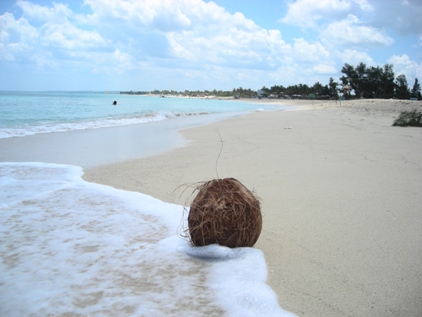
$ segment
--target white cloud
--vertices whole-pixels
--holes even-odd
[[[207,3],[200,0],[187,0],[174,2],[169,0],[132,0],[121,2],[106,0],[87,0],[86,3],[93,9],[93,15],[100,25],[106,25],[110,20],[117,21],[122,28],[116,36],[129,38],[126,54],[134,54],[134,50],[150,54],[150,45],[157,45],[162,39],[166,39],[166,45],[161,44],[161,55],[178,58],[180,63],[189,62],[189,67],[197,66],[201,67],[210,64],[238,67],[242,65],[257,63],[265,67],[275,67],[276,59],[272,57],[272,53],[277,52],[285,45],[279,31],[268,31],[259,27],[253,22],[240,13],[231,14],[211,1]],[[150,43],[145,43],[142,39],[144,29],[152,37]],[[141,38],[136,41],[130,41],[137,36]]]
[[[333,54],[337,57],[337,59],[341,61],[342,65],[345,63],[347,63],[351,65],[357,65],[361,62],[369,66],[375,66],[375,63],[371,56],[368,53],[351,49],[346,49],[339,51],[337,51]]]
[[[24,42],[32,40],[36,38],[38,33],[36,29],[30,25],[26,19],[22,18],[15,20],[13,15],[7,12],[0,16],[0,40],[3,42]]]
[[[291,1],[283,22],[316,30],[309,30],[287,43],[279,30],[270,30],[263,28],[241,13],[232,14],[211,1],[193,0],[84,0],[84,11],[89,14],[76,14],[65,4],[40,5],[30,1],[19,0],[17,4],[22,10],[22,17],[16,18],[8,12],[0,16],[0,58],[18,61],[24,58],[41,68],[49,69],[52,65],[83,72],[90,71],[100,74],[118,74],[121,79],[125,76],[155,77],[158,83],[165,82],[159,76],[180,85],[182,76],[187,84],[184,88],[197,84],[225,87],[237,79],[245,86],[254,88],[254,83],[259,82],[261,86],[281,83],[285,85],[303,83],[312,84],[319,81],[325,85],[326,78],[339,72],[344,63],[355,65],[361,62],[376,66],[370,49],[395,44],[393,40],[386,32],[387,23],[376,18],[393,11],[389,7],[399,7],[396,3],[387,6],[381,0],[303,0]],[[309,39],[315,32],[319,32],[319,38]],[[408,1],[408,6],[417,7],[414,2]],[[412,16],[408,13],[404,17]]]
[[[23,12],[22,18],[17,19],[10,13],[7,12],[0,16],[0,59],[6,59],[12,61],[19,61],[32,62],[37,67],[42,67],[57,66],[60,58],[58,55],[63,56],[63,52],[67,52],[67,54],[71,59],[80,58],[84,58],[90,55],[81,53],[85,50],[94,50],[99,48],[103,48],[107,45],[107,41],[99,34],[95,31],[86,30],[78,27],[72,23],[71,16],[75,16],[67,7],[61,4],[54,4],[52,8],[45,7],[26,1],[18,1],[18,6],[20,6]],[[55,49],[63,50],[59,53]],[[76,54],[77,49],[80,53]]]
[[[404,54],[400,56],[395,55],[393,56],[389,59],[389,63],[391,63],[403,69],[409,69],[414,67],[415,66],[415,62],[411,60],[410,59],[408,55]]]
[[[358,47],[373,48],[381,46],[391,45],[395,42],[391,37],[376,29],[368,26],[362,25],[357,17],[353,15],[349,15],[347,19],[331,23],[321,32],[320,36],[327,45],[353,47]]]
[[[130,55],[123,53],[118,49],[116,49],[113,54],[113,57],[115,61],[115,67],[118,72],[122,73],[126,70],[132,69],[133,67],[132,62],[132,58]]]
[[[263,82],[282,76],[288,76],[291,83],[313,80],[312,72],[319,74],[333,73],[334,63],[331,56],[321,42],[311,43],[303,39],[296,39],[291,45],[284,41],[279,30],[267,30],[260,27],[240,13],[231,14],[211,1],[207,3],[199,0],[187,0],[175,2],[168,0],[119,1],[101,0],[86,0],[85,2],[92,10],[92,14],[83,16],[72,13],[67,6],[54,4],[51,8],[22,1],[18,2],[26,17],[42,24],[37,28],[40,40],[38,44],[31,44],[36,56],[37,65],[50,66],[56,62],[90,70],[97,73],[122,73],[131,70],[159,68],[161,73],[174,73],[195,74],[204,80],[212,82],[211,78],[239,79],[245,82],[252,82],[262,78]],[[281,74],[280,69],[290,72]],[[15,21],[11,14],[10,19]]]
[[[270,86],[281,83],[284,86],[303,84],[313,85],[315,82],[319,81],[324,84],[326,83],[320,79],[322,77],[315,73],[313,67],[307,67],[303,65],[296,63],[292,61],[291,63],[284,63],[275,71],[268,74],[261,74],[260,78],[261,82],[266,83]],[[325,79],[326,75],[323,76]],[[264,77],[268,77],[267,79]],[[328,82],[328,78],[326,81]]]
[[[86,0],[85,3],[91,7],[94,13],[95,18],[104,21],[112,19],[121,20],[132,23],[136,23],[140,26],[152,28],[163,32],[188,29],[193,25],[206,21],[211,21],[220,20],[225,13],[224,9],[218,6],[212,2],[206,3],[200,0],[186,0],[182,1],[162,0],[129,0],[125,1],[105,0]]]
[[[301,61],[310,63],[311,62],[317,62],[328,58],[330,54],[323,46],[322,44],[317,42],[313,44],[309,43],[305,39],[300,38],[295,40],[292,50],[291,55],[296,61]]]
[[[53,6],[54,7],[50,8],[33,3],[29,1],[18,0],[16,5],[21,8],[23,12],[23,16],[27,18],[42,21],[49,21],[62,20],[66,18],[66,17],[70,17],[74,15],[73,13],[66,5],[58,3],[53,2]]]
[[[196,66],[201,67],[210,64],[238,67],[258,63],[262,67],[276,67],[278,62],[277,56],[282,52],[286,45],[282,39],[279,31],[262,29],[253,22],[240,13],[231,14],[212,2],[206,3],[199,0],[188,0],[175,2],[166,0],[142,1],[127,1],[121,4],[115,1],[99,0],[87,0],[86,3],[91,6],[93,13],[100,24],[105,25],[109,19],[116,19],[121,22],[126,21],[125,28],[120,30],[119,36],[127,36],[131,39],[137,36],[142,37],[142,30],[149,28],[159,32],[154,35],[158,38],[162,35],[167,41],[167,48],[162,45],[162,49],[167,49],[167,58],[172,56],[178,58],[178,62],[188,61],[191,67]],[[144,43],[141,39],[137,41],[125,41],[130,44],[126,53],[131,54],[136,50],[146,52],[149,48],[138,43],[150,45],[152,43]],[[135,21],[138,26],[138,31],[134,32]]]
[[[371,47],[375,47],[381,45],[388,45],[393,41],[388,34],[392,32],[403,34],[416,34],[422,36],[422,1],[414,1],[403,0],[399,1],[371,0],[328,0],[324,1],[318,0],[294,0],[288,3],[288,9],[287,13],[280,21],[284,23],[305,28],[312,28],[320,32],[321,38],[337,40],[336,45],[362,44]],[[358,17],[359,25],[351,21],[350,17]],[[363,39],[367,33],[368,37],[367,40]]]
[[[313,70],[314,72],[320,74],[336,74],[338,70],[332,65],[328,64],[319,64],[315,66],[314,65]]]
[[[49,26],[45,29],[43,37],[43,41],[44,45],[56,45],[62,48],[70,50],[77,49],[84,49],[100,47],[106,45],[106,41],[96,32],[79,29],[73,25],[68,22],[61,24],[54,24]]]
[[[296,0],[298,1],[288,3],[288,11],[285,17],[280,20],[282,22],[288,24],[307,28],[309,27],[314,28],[318,26],[318,21],[322,19],[333,18],[343,16],[349,12],[351,8],[351,1],[325,0],[326,1],[316,0]]]
[[[221,30],[216,34],[205,37],[198,31],[172,32],[167,35],[172,52],[176,56],[200,64],[208,64],[208,63],[232,67],[236,67],[240,65],[248,65],[253,68],[254,64],[258,64],[262,67],[275,67],[280,55],[284,53],[288,47],[282,39],[279,31],[267,31],[257,27],[253,30],[247,30],[231,25],[227,25],[225,31]]]
[[[420,80],[422,79],[422,64],[410,59],[406,53],[400,56],[394,55],[387,61],[389,64],[393,64],[396,77],[401,74],[405,74],[409,85],[413,85],[414,79],[417,78]]]
[[[26,19],[22,18],[15,20],[12,14],[6,12],[6,13],[0,16],[0,59],[8,60],[12,61],[17,59],[16,58],[24,53],[29,53],[31,47],[30,43],[32,43],[38,38],[38,33],[36,29],[30,25]]]
[[[22,10],[25,18],[43,23],[39,30],[44,45],[51,45],[58,46],[62,48],[70,50],[75,49],[81,49],[103,46],[107,43],[96,31],[90,31],[79,28],[74,24],[77,17],[66,5],[54,2],[51,8],[33,3],[29,1],[18,0],[17,4]]]

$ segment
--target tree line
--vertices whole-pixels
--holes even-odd
[[[393,65],[387,64],[382,67],[368,67],[365,63],[360,63],[356,66],[345,63],[341,71],[343,75],[338,83],[331,77],[326,85],[316,82],[312,87],[305,84],[298,84],[285,87],[282,85],[275,85],[269,88],[263,87],[256,91],[240,87],[229,91],[216,90],[194,91],[155,90],[150,92],[120,92],[126,94],[152,94],[164,96],[173,95],[179,95],[193,97],[206,97],[211,96],[241,98],[268,98],[301,99],[325,99],[329,100],[346,99],[373,98],[388,99],[392,98],[397,99],[413,99],[422,100],[421,87],[416,77],[412,87],[410,89],[405,74],[400,74],[396,78],[393,69]]]
[[[410,90],[405,74],[400,74],[396,79],[393,70],[393,65],[389,64],[384,65],[384,67],[367,67],[363,62],[354,67],[346,63],[342,69],[343,76],[340,79],[343,85],[349,85],[354,91],[355,98],[379,98],[388,99],[392,98],[401,99],[407,99],[412,98],[421,99],[421,88],[417,78],[416,78],[412,88]]]
[[[400,74],[395,78],[392,64],[387,64],[382,67],[367,67],[365,63],[360,63],[355,67],[346,63],[340,72],[344,74],[340,78],[340,82],[336,82],[331,76],[327,85],[323,85],[317,81],[313,86],[301,85],[303,84],[286,87],[276,85],[269,88],[264,87],[260,90],[267,96],[273,96],[279,98],[292,98],[335,99],[354,99],[365,98],[369,99],[373,98],[388,99],[392,98],[399,99],[408,99],[412,98],[421,100],[421,88],[417,78],[416,78],[412,87],[410,89],[405,74]]]

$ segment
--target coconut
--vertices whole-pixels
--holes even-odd
[[[193,245],[198,246],[203,246],[211,244],[217,244],[231,248],[238,247],[252,247],[256,242],[261,232],[262,226],[262,217],[260,209],[260,203],[256,196],[240,182],[233,178],[227,178],[223,179],[215,179],[204,183],[197,188],[198,193],[191,205],[188,217],[188,224],[190,239]]]

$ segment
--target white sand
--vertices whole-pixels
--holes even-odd
[[[422,108],[422,102],[377,100],[336,103],[301,102],[312,110],[305,111],[263,112],[184,130],[182,135],[191,141],[189,145],[157,156],[87,170],[84,179],[151,195],[162,200],[179,204],[187,204],[192,191],[189,185],[214,178],[235,177],[261,197],[264,216],[264,227],[256,247],[264,251],[269,271],[269,285],[278,293],[280,306],[301,316],[422,316],[422,128],[391,127],[392,122],[403,108]]]

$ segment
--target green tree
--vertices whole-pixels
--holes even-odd
[[[286,89],[286,93],[291,96],[296,98],[296,97],[300,96],[301,99],[304,96],[308,96],[310,92],[310,87],[305,84],[298,84],[300,85],[288,86]]]
[[[361,88],[363,98],[392,98],[394,95],[394,77],[393,66],[390,64],[385,64],[383,68],[379,67],[373,67],[367,68],[366,73],[363,77],[363,79],[361,82],[362,87]]]
[[[312,93],[316,95],[318,97],[323,95],[324,93],[324,88],[320,82],[316,82],[310,89],[310,93],[312,94]]]
[[[268,97],[271,93],[271,90],[264,86],[258,91],[258,97],[261,98],[261,97],[264,98]]]
[[[377,97],[386,99],[393,98],[394,94],[394,86],[395,88],[394,81],[394,76],[393,65],[391,64],[386,64],[384,67],[382,74],[381,81],[381,85],[379,93]]]
[[[354,90],[356,95],[359,95],[359,81],[358,74],[354,67],[353,66],[346,63],[345,64],[342,69],[341,72],[345,74],[345,76],[342,76],[340,79],[342,83],[343,87],[348,86],[349,86]],[[345,94],[346,99],[348,99],[348,94]]]
[[[396,78],[396,80],[395,97],[399,99],[409,99],[410,95],[410,93],[406,77],[403,73]]]
[[[355,90],[355,94],[357,98],[361,98],[363,97],[370,98],[369,93],[370,90],[368,86],[369,82],[368,75],[369,71],[367,68],[366,64],[365,64],[361,62],[356,67],[356,71],[357,79],[356,77],[355,82],[356,90],[353,86],[351,87]]]
[[[270,93],[273,95],[277,96],[279,98],[283,96],[285,92],[286,89],[282,86],[275,85],[270,88]]]
[[[334,81],[335,80],[331,77],[330,76],[329,85],[328,83],[329,93],[328,93],[331,99],[332,98],[338,99],[338,93],[337,86],[338,88],[338,83]]]
[[[318,97],[321,99],[329,99],[331,98],[330,93],[330,87],[329,89],[328,85],[324,85],[326,86],[323,86],[323,88],[321,92],[321,95]]]
[[[421,88],[417,78],[415,78],[415,81],[413,86],[410,92],[410,96],[413,98],[418,98],[416,99],[420,100],[422,99],[421,92]]]
[[[396,86],[394,82],[394,78],[393,65],[389,64],[384,65],[384,67],[368,67],[363,63],[359,63],[356,68],[346,63],[341,72],[346,75],[340,78],[342,82],[343,86],[349,86],[354,90],[356,98],[392,98],[395,93]]]
[[[361,87],[362,97],[365,98],[377,98],[380,90],[382,73],[382,69],[379,67],[369,67],[371,68],[367,68],[365,73],[361,82]]]

